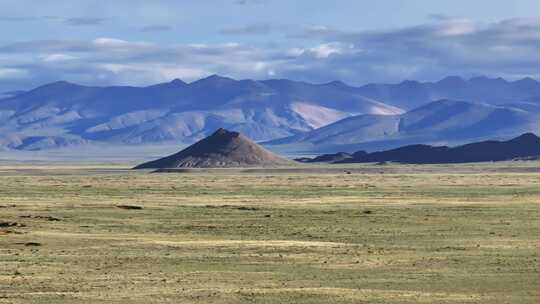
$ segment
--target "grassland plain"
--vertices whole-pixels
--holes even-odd
[[[348,172],[324,168],[297,173],[261,172],[248,174],[236,170],[185,174],[154,174],[126,170],[121,166],[89,166],[1,165],[0,173],[0,303],[513,303],[540,303],[540,162],[474,165],[436,166],[359,166]]]

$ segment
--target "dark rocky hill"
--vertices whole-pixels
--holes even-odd
[[[352,159],[353,155],[348,153],[342,152],[337,152],[339,153],[331,154],[326,154],[318,156],[314,158],[304,158],[294,159],[297,161],[307,163],[332,163],[345,160]]]
[[[233,132],[223,129],[219,129],[215,133],[208,137],[173,155],[136,166],[134,169],[152,169],[175,168],[223,168],[246,167],[275,167],[292,165],[293,162],[280,157],[265,149],[238,132]]]
[[[500,161],[518,159],[523,159],[540,156],[540,137],[531,133],[527,133],[508,141],[483,141],[455,147],[441,146],[417,145],[406,146],[395,149],[379,152],[359,154],[355,157],[336,162],[337,163],[360,163],[383,162],[394,162],[416,164],[460,163]]]

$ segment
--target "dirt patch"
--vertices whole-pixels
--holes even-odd
[[[26,227],[26,225],[16,222],[0,222],[0,228],[17,227]]]
[[[144,208],[140,206],[130,205],[117,205],[116,207],[121,209],[128,210],[141,210]]]
[[[19,232],[8,228],[16,228],[27,227],[25,226],[27,225],[16,222],[7,222],[3,221],[5,222],[0,222],[0,235],[18,234],[22,234],[22,232]]]
[[[24,232],[22,232],[14,230],[7,229],[5,230],[0,230],[0,235],[4,235],[17,234],[17,235],[24,234]]]
[[[43,219],[49,221],[61,221],[61,219],[55,217],[49,216],[39,216],[25,215],[21,215],[20,218],[38,219]]]
[[[257,211],[261,209],[255,207],[241,206],[240,207],[229,205],[206,205],[205,208],[214,209],[224,208],[225,209],[234,209],[244,211]]]
[[[236,209],[243,211],[257,211],[260,209],[253,207],[239,207]]]
[[[24,246],[31,247],[37,247],[42,246],[42,244],[38,242],[28,242],[24,243]]]

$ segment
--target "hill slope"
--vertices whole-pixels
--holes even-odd
[[[219,129],[215,133],[208,137],[173,155],[139,165],[134,169],[147,169],[151,168],[155,169],[168,168],[219,168],[242,167],[260,167],[283,166],[292,165],[294,162],[279,157],[255,143],[238,132],[231,132],[224,129]]]

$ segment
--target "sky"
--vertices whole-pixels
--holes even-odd
[[[408,79],[435,81],[450,75],[466,77],[483,76],[516,79],[527,77],[540,78],[540,1],[535,0],[331,0],[108,0],[0,0],[0,92],[29,89],[50,82],[62,80],[88,85],[149,85],[178,78],[189,82],[215,74],[240,79],[285,78],[316,83],[323,83],[338,80],[354,85],[377,82],[394,83]]]

